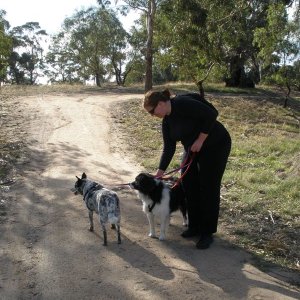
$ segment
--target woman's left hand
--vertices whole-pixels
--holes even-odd
[[[191,147],[191,151],[194,152],[199,152],[201,150],[202,146],[208,135],[209,134],[204,133],[200,133],[198,137],[194,142]]]

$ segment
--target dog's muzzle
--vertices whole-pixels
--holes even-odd
[[[79,191],[75,188],[74,188],[69,189],[76,195],[78,195]]]
[[[137,186],[135,182],[131,182],[130,184],[129,182],[129,187],[132,189],[137,189]]]

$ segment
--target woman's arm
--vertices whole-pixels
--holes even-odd
[[[168,167],[172,159],[176,149],[176,141],[173,140],[170,136],[170,132],[169,127],[166,121],[164,120],[163,119],[162,125],[163,145],[163,150],[158,168],[160,171],[160,173],[165,171]]]
[[[194,142],[191,147],[191,151],[194,152],[199,152],[201,150],[202,146],[208,135],[209,134],[203,133],[201,132],[198,137]]]

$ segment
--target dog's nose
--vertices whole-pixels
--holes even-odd
[[[130,184],[129,182],[129,187],[133,189],[135,189],[135,182],[131,182]]]

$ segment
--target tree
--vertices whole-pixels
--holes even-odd
[[[28,22],[21,26],[14,27],[10,30],[10,34],[13,40],[13,47],[14,51],[11,53],[10,62],[10,69],[9,73],[11,77],[12,82],[18,83],[29,84],[34,84],[39,76],[43,75],[39,73],[43,65],[43,48],[42,44],[43,40],[47,35],[46,31],[41,29],[38,22]]]
[[[77,71],[79,76],[86,80],[90,78],[91,74],[95,78],[97,86],[100,86],[105,76],[109,75],[110,70],[114,70],[114,72],[117,77],[117,81],[120,85],[123,82],[120,77],[122,72],[119,66],[122,65],[121,61],[126,58],[125,52],[121,52],[126,48],[126,32],[123,28],[113,12],[105,8],[98,8],[92,7],[84,11],[79,11],[71,17],[66,19],[64,23],[64,31],[69,34],[69,40],[68,45],[69,49],[72,54],[72,60],[78,67]]]
[[[207,0],[169,0],[163,4],[157,14],[156,25],[158,29],[155,44],[158,49],[156,60],[165,63],[172,63],[173,68],[176,72],[180,72],[179,76],[188,79],[200,78],[200,82],[205,78],[208,70],[214,65],[212,72],[222,72],[227,86],[252,87],[260,81],[260,65],[257,55],[259,51],[258,45],[253,43],[254,34],[257,29],[265,27],[267,22],[267,8],[275,1],[269,0],[255,1],[241,0],[229,1]],[[289,4],[293,1],[280,1],[278,3]]]
[[[9,28],[9,24],[4,18],[6,14],[6,12],[2,10],[0,10],[0,85],[1,87],[1,83],[5,81],[6,77],[9,58],[12,50],[11,48],[12,46],[12,40],[10,36],[8,35],[7,31]]]
[[[47,54],[45,59],[47,66],[44,70],[44,74],[48,77],[50,82],[54,83],[55,82],[71,83],[80,81],[77,75],[76,70],[80,68],[73,59],[74,56],[69,46],[69,34],[63,30],[52,37],[50,43],[49,50]]]
[[[292,63],[300,52],[299,41],[300,26],[298,21],[287,21],[288,17],[283,3],[276,3],[269,6],[267,13],[267,25],[263,28],[258,29],[255,33],[254,43],[258,44],[260,50],[258,56],[262,62],[263,71],[265,72],[265,81],[278,85],[282,88],[285,88],[285,98],[284,107],[286,107],[287,103],[292,87],[299,76],[297,73],[296,63],[294,67]]]
[[[156,12],[159,6],[163,4],[166,0],[123,0],[123,2],[127,4],[127,7],[123,5],[122,9],[124,13],[130,9],[138,10],[142,12],[146,16],[146,20],[147,38],[145,48],[145,92],[152,89],[153,83],[152,64],[153,66],[153,39],[155,22],[155,18]],[[110,4],[110,1],[97,0],[100,5],[104,6]],[[119,1],[114,1],[117,2]]]

